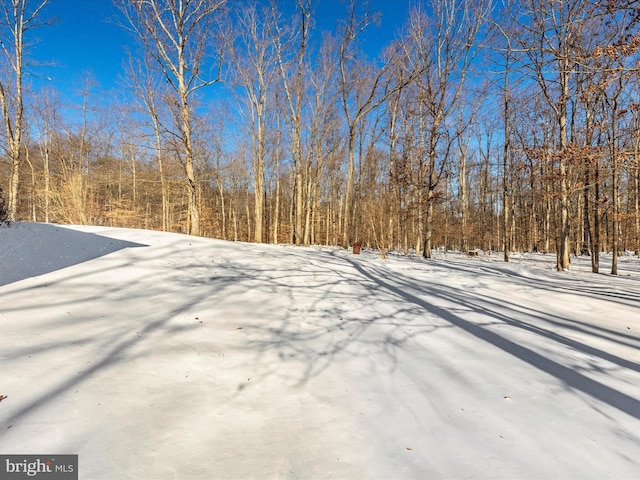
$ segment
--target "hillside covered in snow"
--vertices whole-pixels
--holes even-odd
[[[640,467],[640,260],[632,255],[620,258],[619,276],[591,274],[587,258],[572,259],[572,271],[556,273],[552,255],[514,255],[507,265],[498,255],[473,257],[440,253],[432,260],[390,254],[386,260],[368,250],[357,256],[344,249],[236,243],[143,230],[16,223],[0,229],[0,454],[79,454],[80,479],[330,478],[343,479],[554,478],[599,479],[637,478]]]

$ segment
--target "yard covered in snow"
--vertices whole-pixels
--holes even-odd
[[[280,246],[238,243],[142,230],[16,223],[0,229],[0,396],[0,454],[79,454],[80,479],[334,478],[338,479],[557,478],[594,479],[637,478],[640,473],[640,259],[629,255],[620,259],[618,276],[590,274],[589,258],[573,258],[571,272],[555,272],[555,255],[515,255],[505,264],[498,255],[473,257],[439,253],[431,260],[390,254],[387,260],[368,250],[359,255],[338,248]]]

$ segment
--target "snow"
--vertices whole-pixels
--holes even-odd
[[[620,258],[619,276],[590,274],[589,258],[573,258],[570,272],[555,272],[553,255],[514,255],[507,265],[498,254],[473,256],[439,253],[431,260],[390,254],[386,260],[366,249],[359,256],[338,248],[246,244],[142,230],[18,223],[0,229],[0,396],[0,454],[79,454],[80,479],[330,478],[341,479],[557,478],[594,479],[637,478],[640,471],[640,260],[630,254]]]

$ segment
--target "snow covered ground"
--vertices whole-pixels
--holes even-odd
[[[0,454],[79,454],[80,479],[233,479],[256,478],[410,479],[519,478],[622,479],[640,476],[640,261],[631,255],[620,259],[620,276],[589,274],[589,259],[574,259],[571,272],[556,273],[553,256],[515,254],[508,265],[497,256],[438,255],[434,260],[389,255],[387,261],[369,250],[360,255],[334,248],[310,248],[235,243],[142,230],[18,223],[0,229],[0,396]]]

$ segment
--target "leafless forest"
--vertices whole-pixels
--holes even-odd
[[[47,0],[1,0],[2,56],[0,86],[2,116],[0,177],[8,220],[138,227],[243,241],[350,246],[355,242],[381,250],[415,251],[429,258],[434,248],[502,250],[506,261],[512,251],[557,252],[558,269],[568,269],[571,255],[591,254],[593,272],[599,271],[598,253],[613,252],[612,273],[617,273],[616,258],[626,250],[640,255],[640,55],[640,4],[634,0],[427,0],[415,3],[392,42],[376,52],[364,48],[379,19],[364,0],[333,2],[344,14],[332,31],[319,30],[316,16],[320,0],[116,0],[122,28],[130,33],[130,54],[123,70],[121,91],[99,96],[90,78],[85,81],[81,103],[64,106],[55,88],[36,89],[29,78],[29,50],[40,29],[59,27],[47,24]]]

